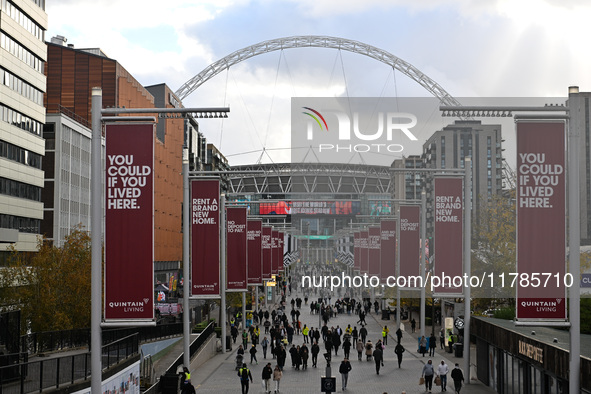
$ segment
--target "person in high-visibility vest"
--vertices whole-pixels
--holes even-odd
[[[242,394],[248,394],[249,388],[249,382],[253,381],[252,375],[250,371],[247,367],[246,363],[243,363],[242,368],[240,368],[238,372],[238,376],[240,377],[242,392]]]
[[[304,337],[304,343],[309,343],[309,337],[308,339],[309,329],[307,326],[307,325],[304,325],[303,330],[302,328],[302,333]]]
[[[382,335],[383,343],[385,345],[387,345],[387,340],[389,332],[389,328],[386,326],[385,325],[382,331]]]

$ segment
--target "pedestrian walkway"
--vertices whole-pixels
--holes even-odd
[[[396,326],[395,321],[380,320],[381,315],[370,314],[366,317],[368,337],[374,344],[380,339],[382,326],[387,324],[391,332],[384,354],[384,365],[377,376],[374,361],[358,361],[356,351],[352,348],[350,361],[352,365],[346,392],[353,394],[378,393],[425,393],[425,387],[418,384],[423,366],[429,357],[423,357],[417,351],[417,340],[408,332],[403,333],[402,343],[406,350],[403,357],[402,368],[398,368],[394,349],[396,342],[395,336]],[[220,353],[198,368],[191,370],[193,383],[198,393],[240,392],[240,382],[235,369],[236,344],[229,353]],[[288,355],[280,388],[280,393],[320,393],[321,377],[325,375],[326,362],[323,358],[324,347],[322,343],[318,362],[318,368],[311,368],[311,361],[307,370],[294,370]],[[275,362],[269,352],[265,361],[259,344],[257,356],[259,363],[250,365],[248,353],[245,359],[254,379],[250,387],[250,393],[263,393],[261,382],[262,369],[268,361],[275,367]],[[343,314],[329,320],[328,326],[339,326],[344,330],[349,323],[353,327],[358,319],[356,315]],[[317,314],[311,315],[309,306],[302,304],[300,320],[309,327],[318,327],[319,318]],[[337,392],[342,392],[341,379],[338,368],[343,358],[343,350],[339,349],[338,356],[332,355],[332,376],[336,377]],[[435,366],[443,360],[447,363],[451,370],[457,361],[462,366],[462,359],[439,350],[433,360]],[[495,391],[473,380],[470,385],[464,385],[461,393],[493,393]],[[293,343],[297,345],[303,344],[303,335],[294,335]],[[289,301],[299,295],[295,292],[287,298],[287,310],[291,308]],[[447,391],[453,393],[453,384],[450,379]],[[433,392],[440,392],[441,388],[433,384]],[[262,328],[261,339],[264,335]]]

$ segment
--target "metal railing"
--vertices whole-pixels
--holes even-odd
[[[90,329],[86,328],[84,329],[79,329],[59,331],[52,331],[36,333],[21,336],[21,351],[26,352],[32,355],[64,350],[89,347],[90,343]],[[103,344],[107,344],[128,336],[137,333],[139,338],[139,342],[142,343],[184,334],[183,333],[183,323],[173,323],[153,326],[112,329],[106,329],[102,331],[103,340]]]
[[[10,365],[0,367],[0,393],[4,394],[9,393],[21,394],[37,392],[52,388],[58,388],[89,379],[90,375],[90,352],[79,354],[52,358],[41,360],[37,360]],[[107,369],[134,355],[139,354],[139,338],[138,334],[133,334],[102,347],[102,364],[103,370]]]

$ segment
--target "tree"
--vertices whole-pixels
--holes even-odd
[[[91,242],[89,234],[80,228],[76,228],[66,239],[63,247],[57,247],[45,238],[40,238],[38,242],[38,250],[31,260],[27,260],[25,255],[13,249],[11,257],[11,267],[14,274],[12,281],[21,285],[18,291],[11,292],[12,304],[19,305],[22,312],[23,332],[28,331],[37,332],[90,327],[91,303]]]
[[[510,272],[516,272],[516,217],[514,195],[514,191],[508,197],[502,196],[494,196],[486,202],[480,205],[480,213],[477,221],[473,223],[472,244],[472,275],[479,275],[483,273],[494,273],[496,281],[498,279],[498,275],[504,273],[507,279]],[[505,284],[504,288],[496,284],[492,288],[489,283],[483,287],[473,288],[472,293],[473,298],[483,298],[490,299],[482,301],[490,303],[491,299],[499,300],[514,297],[515,289]]]

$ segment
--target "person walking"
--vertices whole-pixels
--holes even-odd
[[[270,382],[273,375],[273,370],[271,366],[271,363],[267,363],[267,365],[263,368],[262,373],[262,377],[264,388],[265,393],[269,394],[271,391],[271,384]],[[281,369],[279,365],[277,366]]]
[[[425,356],[427,345],[427,339],[423,336],[422,336],[419,342],[419,349],[424,358]]]
[[[403,334],[401,328],[399,327],[396,332],[397,340],[398,343],[401,343],[401,338],[402,340]]]
[[[367,340],[366,344],[365,345],[366,360],[369,361],[371,360],[373,353],[373,342],[372,344],[371,340]]]
[[[263,351],[264,359],[266,359],[268,344],[269,346],[269,341],[266,336],[265,336],[261,342],[262,349]]]
[[[445,331],[443,327],[440,330],[440,342],[441,350],[444,350],[445,344]]]
[[[286,351],[282,345],[280,345],[276,351],[277,355],[277,363],[279,366],[281,370],[283,370],[285,363],[285,362],[287,355]],[[270,367],[270,362],[269,365]]]
[[[363,345],[362,341],[358,340],[356,344],[356,349],[358,353],[358,360],[361,361],[362,361],[362,354],[364,349],[364,345]]]
[[[427,364],[425,364],[422,370],[422,374],[421,377],[424,377],[425,381],[425,387],[427,392],[431,393],[432,388],[432,384],[434,376],[434,368],[432,364],[432,360],[430,359],[429,359]]]
[[[412,333],[415,333],[416,325],[416,320],[413,318],[411,321],[411,329]]]
[[[249,382],[253,381],[252,375],[250,371],[247,367],[246,363],[243,363],[242,368],[240,368],[238,372],[238,376],[240,377],[241,386],[242,390],[242,394],[248,394],[249,388]]]
[[[353,369],[347,357],[345,357],[341,363],[339,367],[339,372],[341,373],[342,379],[342,390],[345,391],[347,387],[348,380],[348,376],[349,372]]]
[[[380,367],[383,366],[383,351],[380,346],[376,346],[376,348],[373,352],[373,357],[375,362],[376,370],[376,374],[379,375]]]
[[[403,357],[403,353],[405,352],[405,348],[401,345],[403,344],[398,343],[396,346],[394,351],[397,356],[399,369],[400,368],[401,368],[402,359]]]
[[[387,341],[389,332],[389,329],[386,324],[382,330],[382,341],[384,345],[387,345]]]
[[[349,338],[347,336],[344,341],[342,346],[344,353],[344,357],[347,359],[349,359],[350,354],[350,350],[352,345]]]
[[[281,370],[278,365],[276,365],[273,372],[273,381],[275,381],[275,389],[274,393],[279,393],[280,391],[280,382],[283,374]]]
[[[359,329],[359,334],[360,338],[364,345],[365,345],[366,339],[368,333],[367,330],[363,324],[360,330]]]
[[[462,382],[464,381],[464,377],[463,373],[460,368],[458,363],[456,363],[454,368],[451,373],[451,377],[454,382],[455,393],[459,394],[462,386]]]
[[[258,363],[258,361],[256,357],[257,349],[256,350],[256,345],[253,344],[250,349],[249,351],[250,355],[250,364],[252,364],[254,360],[257,365]]]
[[[317,367],[317,362],[318,354],[320,350],[318,343],[315,341],[311,348],[312,357],[312,361],[313,367]]]
[[[446,391],[447,377],[448,371],[449,373],[449,368],[447,364],[442,360],[440,365],[439,365],[437,369],[437,373],[440,378],[441,384],[441,391]]]
[[[435,355],[435,352],[437,344],[437,340],[434,333],[432,332],[430,337],[429,338],[429,356],[432,357]]]

